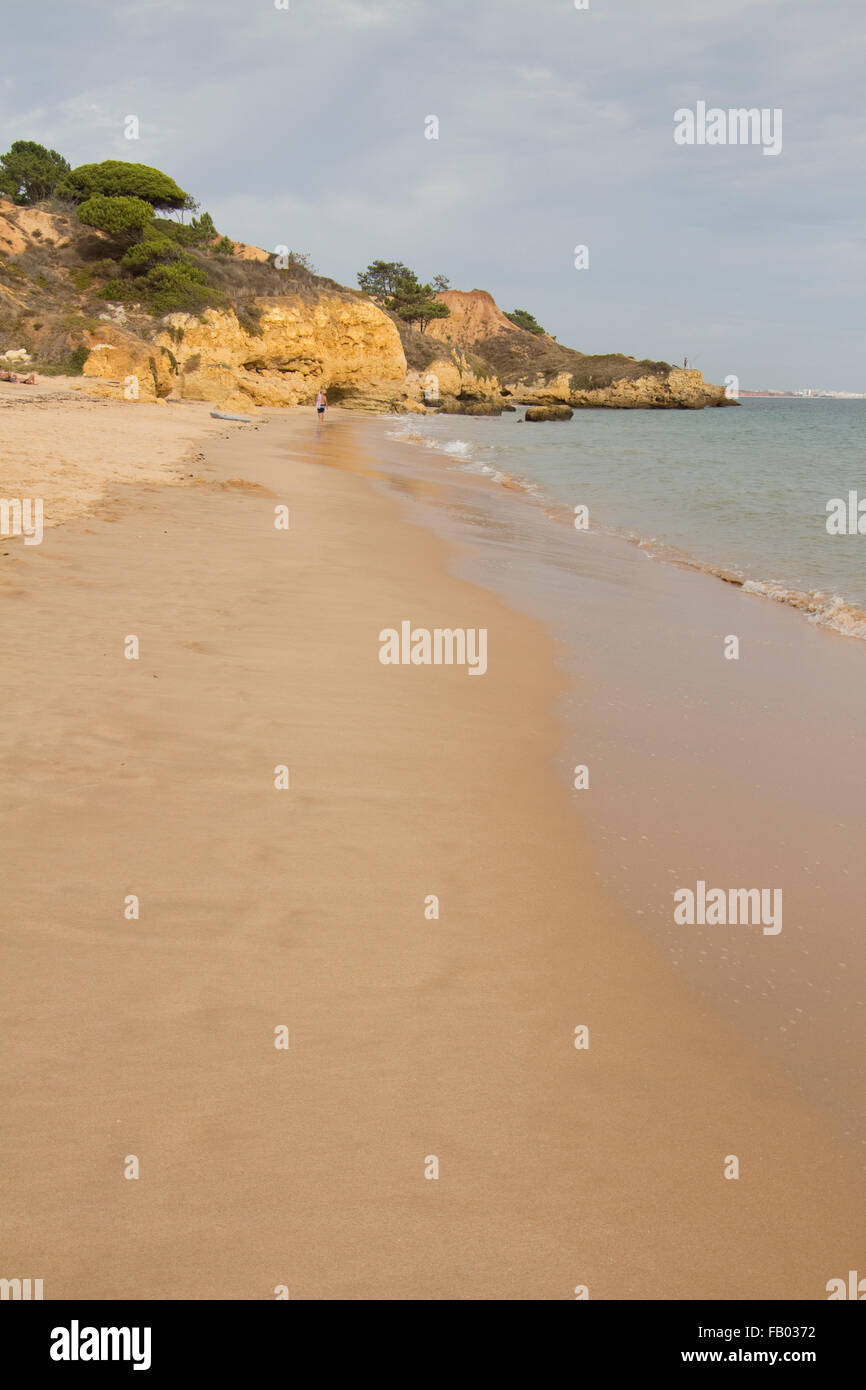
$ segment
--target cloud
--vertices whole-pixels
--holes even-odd
[[[321,271],[353,283],[356,271],[375,255],[398,256],[427,276],[441,269],[456,285],[488,287],[508,307],[528,307],[563,341],[590,351],[613,347],[649,357],[683,356],[696,334],[706,343],[704,369],[719,380],[737,360],[741,380],[773,363],[773,386],[810,378],[802,344],[808,340],[824,381],[851,390],[862,384],[849,330],[851,293],[864,282],[856,237],[865,215],[860,172],[866,132],[860,92],[866,48],[866,20],[859,0],[593,0],[587,12],[560,0],[314,0],[291,0],[287,12],[264,0],[139,0],[128,6],[109,0],[45,1],[40,29],[20,6],[5,14],[0,116],[7,137],[44,139],[76,163],[113,156],[163,166],[210,209],[220,226],[243,239],[309,251]],[[772,161],[753,148],[680,148],[673,143],[673,111],[701,99],[717,105],[784,108],[784,153]],[[591,271],[574,271],[572,247],[590,244]],[[125,141],[122,120],[130,113],[141,119],[141,141]],[[431,112],[440,118],[440,139],[425,140],[424,119]]]

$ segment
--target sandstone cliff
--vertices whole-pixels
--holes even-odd
[[[84,365],[84,375],[99,380],[98,393],[121,396],[137,389],[140,399],[151,400],[171,395],[239,409],[254,406],[291,406],[312,402],[320,386],[327,388],[330,400],[360,409],[393,410],[401,407],[407,370],[399,335],[391,321],[370,302],[352,295],[325,294],[313,301],[291,295],[265,300],[256,306],[257,330],[242,325],[233,311],[209,310],[199,318],[184,314],[166,315],[153,342],[145,342],[117,325],[106,325]]]
[[[476,289],[468,292],[453,290],[443,291],[435,297],[449,308],[450,317],[432,320],[426,331],[428,335],[458,348],[474,350],[500,333],[508,335],[521,335],[525,332],[512,323],[498,307],[489,292]]]

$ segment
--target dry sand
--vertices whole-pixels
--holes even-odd
[[[856,1162],[777,1074],[678,980],[658,952],[601,893],[552,766],[556,743],[554,647],[538,626],[447,571],[444,543],[403,521],[395,503],[347,470],[358,453],[351,418],[332,412],[316,447],[307,411],[209,445],[200,487],[116,487],[95,515],[57,528],[0,575],[0,633],[6,658],[0,820],[4,848],[2,950],[2,1274],[43,1278],[46,1298],[269,1299],[284,1284],[294,1299],[572,1299],[579,1284],[594,1298],[818,1298],[863,1255],[850,1222],[861,1184]],[[406,618],[420,626],[487,627],[490,665],[483,679],[456,668],[382,667],[377,632]],[[291,531],[274,530],[274,506],[290,505]],[[125,895],[140,895],[141,920],[124,919]],[[425,895],[440,896],[440,920],[424,918]],[[290,790],[274,790],[276,765],[290,767]],[[139,637],[140,660],[124,660],[124,638]],[[591,1029],[588,1052],[572,1045],[579,1024]],[[739,1181],[722,1176],[730,1154],[740,1157]],[[290,1028],[289,1051],[273,1046],[278,1025]],[[138,1156],[140,1178],[124,1179],[128,1155]],[[106,408],[121,431],[128,406]],[[44,452],[35,415],[33,453]],[[434,1154],[440,1177],[424,1178]]]
[[[94,399],[67,385],[40,379],[34,387],[0,382],[0,495],[7,498],[42,498],[45,530],[90,512],[117,482],[179,483],[190,472],[183,465],[194,442],[226,434],[226,423],[210,418],[210,403],[131,403],[117,410],[117,403]]]

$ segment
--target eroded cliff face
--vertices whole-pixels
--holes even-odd
[[[406,361],[399,335],[392,321],[368,300],[326,293],[314,299],[289,296],[258,301],[253,305],[258,327],[245,327],[232,311],[208,310],[200,319],[182,313],[166,316],[153,342],[147,343],[115,324],[105,325],[84,366],[84,375],[94,380],[93,393],[151,400],[169,397],[206,401],[235,410],[257,406],[293,406],[312,402],[319,387],[324,386],[332,401],[359,409],[401,409],[406,377]]]
[[[520,335],[523,331],[513,324],[500,309],[489,292],[480,290],[467,291],[447,290],[435,295],[436,299],[448,307],[450,317],[432,320],[426,329],[427,335],[449,345],[465,349],[475,349],[499,333],[510,335]]]

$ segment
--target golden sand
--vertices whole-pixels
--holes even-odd
[[[293,1299],[571,1299],[584,1286],[592,1298],[823,1298],[826,1281],[857,1265],[850,1213],[861,1180],[854,1161],[786,1082],[676,979],[657,951],[601,892],[568,799],[551,769],[559,731],[551,711],[560,686],[551,642],[536,625],[447,571],[444,543],[406,523],[395,503],[350,470],[357,451],[351,418],[332,411],[314,450],[311,413],[303,411],[209,444],[195,475],[223,485],[239,478],[263,488],[115,486],[94,515],[72,519],[25,552],[0,590],[5,677],[0,825],[3,840],[1,1169],[5,1271],[44,1279],[45,1298],[270,1299],[284,1285]],[[421,627],[487,628],[489,669],[479,680],[454,667],[383,667],[377,634],[409,617]],[[126,406],[99,407],[106,477],[117,478],[126,452],[150,469],[156,457],[125,439]],[[34,459],[48,452],[35,415],[29,438]],[[280,502],[292,512],[288,532],[273,526]],[[123,657],[129,636],[139,638],[139,660]],[[739,1157],[740,1179],[724,1178],[731,1154]],[[589,1029],[589,1049],[574,1047],[577,1027]],[[129,894],[139,897],[139,918],[124,915]],[[278,767],[288,768],[289,789],[274,789]]]

